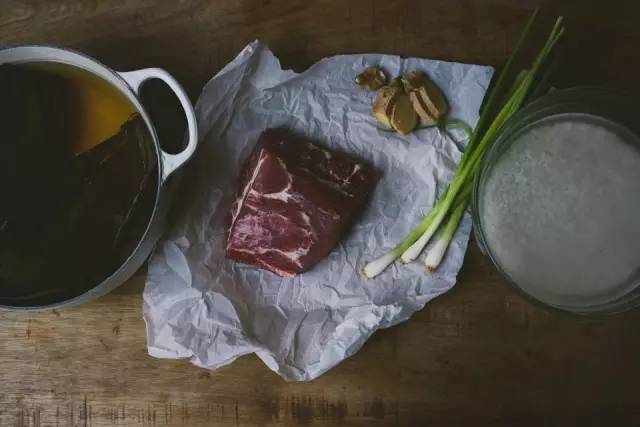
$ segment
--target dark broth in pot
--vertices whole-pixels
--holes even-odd
[[[130,101],[114,87],[98,77],[71,66],[49,62],[20,65],[0,65],[0,123],[3,131],[0,135],[0,198],[0,304],[16,306],[45,305],[76,296],[95,286],[114,272],[133,251],[145,230],[154,205],[157,180],[156,158],[150,135],[144,121]]]

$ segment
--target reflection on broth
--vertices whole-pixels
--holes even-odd
[[[114,272],[132,252],[145,231],[155,201],[156,175],[156,157],[146,125],[125,96],[101,79],[66,65],[49,63],[23,65],[0,65],[0,148],[4,154],[0,157],[0,269],[0,303],[17,305],[28,298],[30,304],[35,304],[34,296],[41,295],[44,300],[73,297],[91,288]]]
[[[112,87],[109,83],[94,75],[77,68],[57,63],[47,63],[40,62],[23,65],[24,67],[51,75],[60,77],[65,87],[65,98],[64,105],[70,116],[74,119],[67,122],[66,136],[72,145],[71,150],[76,154],[87,150],[116,134],[124,122],[134,113],[135,109],[125,95]]]

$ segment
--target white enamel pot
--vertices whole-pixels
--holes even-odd
[[[193,107],[183,88],[170,74],[160,68],[150,68],[124,72],[117,72],[90,57],[78,52],[49,46],[29,45],[0,49],[0,64],[22,64],[34,62],[48,62],[61,63],[100,78],[126,97],[144,120],[157,157],[157,178],[155,182],[155,203],[149,211],[146,227],[137,244],[126,260],[114,271],[100,283],[90,284],[77,295],[66,295],[62,296],[48,295],[22,300],[18,303],[4,297],[0,288],[0,307],[18,310],[38,310],[78,304],[102,296],[125,282],[141,267],[151,252],[162,232],[171,196],[172,186],[169,177],[188,161],[196,149],[198,138],[196,119]],[[161,80],[171,89],[177,98],[186,116],[187,130],[186,143],[182,152],[173,155],[163,151],[159,143],[156,130],[139,98],[141,86],[147,81],[153,79]]]

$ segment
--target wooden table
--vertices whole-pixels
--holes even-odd
[[[640,311],[602,319],[577,318],[548,312],[529,304],[510,289],[472,244],[457,286],[402,325],[376,333],[360,352],[317,380],[307,383],[286,383],[251,355],[213,373],[190,365],[188,361],[155,360],[147,355],[141,309],[144,270],[112,294],[77,308],[34,313],[0,312],[0,426],[94,425],[249,426],[274,425],[372,425],[445,426],[638,425],[640,421]],[[142,1],[28,1],[0,0],[0,43],[42,42],[70,46],[94,55],[118,70],[160,65],[183,81],[194,100],[204,82],[251,40],[258,38],[269,44],[285,66],[301,70],[322,57],[338,53],[375,51],[497,65],[504,59],[537,0],[403,0],[308,1],[296,0]],[[549,24],[557,13],[565,15],[569,33],[556,77],[557,84],[607,83],[640,95],[640,28],[640,7],[636,1],[550,0],[545,3],[541,23]],[[548,27],[541,25],[535,35],[539,40]]]

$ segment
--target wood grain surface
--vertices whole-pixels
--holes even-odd
[[[76,308],[36,313],[0,312],[0,426],[289,426],[294,425],[381,426],[587,426],[640,425],[640,311],[598,319],[552,313],[529,304],[509,288],[472,244],[457,286],[402,325],[376,333],[357,354],[312,383],[286,383],[251,355],[215,372],[193,367],[188,361],[156,360],[147,355],[141,309],[144,269],[114,293]],[[269,44],[285,65],[300,71],[321,58],[335,53],[380,52],[497,65],[504,59],[533,7],[543,3],[542,23],[550,23],[555,15],[564,14],[568,33],[555,77],[558,86],[603,83],[640,95],[640,27],[640,4],[636,1],[423,0],[419,1],[387,0],[320,1],[294,0],[143,1],[32,1],[0,0],[0,44],[47,43],[77,48],[120,70],[160,65],[184,83],[194,100],[204,82],[256,37]],[[543,37],[542,24],[535,38]]]

